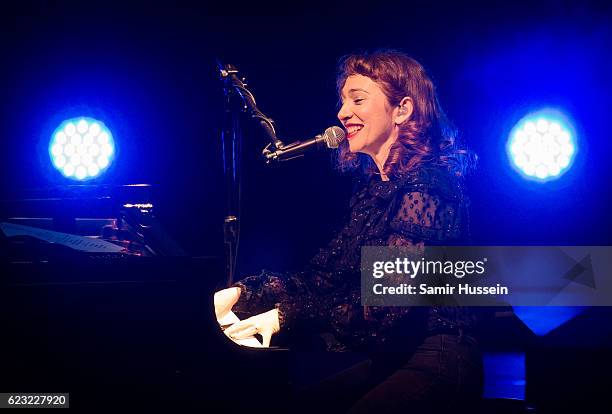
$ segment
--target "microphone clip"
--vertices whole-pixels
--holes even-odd
[[[285,145],[284,144],[280,146],[270,143],[263,149],[262,154],[264,156],[266,164],[269,164],[273,161],[279,162],[283,161],[287,161],[303,157],[304,153],[295,154],[294,156],[290,157],[281,157],[285,152],[301,144],[300,140],[295,142]],[[276,146],[276,150],[273,150],[272,146]]]

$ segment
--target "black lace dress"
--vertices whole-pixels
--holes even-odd
[[[383,307],[363,307],[360,303],[360,246],[406,246],[417,249],[430,244],[445,245],[464,242],[467,235],[468,203],[459,180],[441,168],[431,166],[389,181],[383,181],[376,175],[358,182],[350,203],[350,219],[326,248],[321,249],[304,270],[287,274],[279,274],[267,271],[258,276],[248,277],[234,284],[243,291],[233,310],[242,318],[277,308],[279,312],[281,332],[296,332],[326,333],[326,346],[328,350],[367,350],[393,343],[401,343],[407,340],[418,342],[428,335],[438,332],[463,334],[475,321],[475,317],[468,308]]]

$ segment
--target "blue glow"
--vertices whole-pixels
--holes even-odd
[[[49,146],[49,153],[53,165],[61,172],[64,177],[79,181],[84,181],[98,177],[109,167],[113,160],[114,152],[114,141],[111,133],[102,122],[91,118],[80,117],[64,121],[53,133]]]
[[[513,310],[516,316],[524,322],[536,335],[541,336],[545,335],[569,321],[584,311],[583,307],[520,307],[516,306]]]
[[[506,398],[524,400],[526,382],[525,353],[498,353],[485,353],[483,356],[483,364],[485,377],[484,392],[483,396],[486,398]]]
[[[543,182],[558,178],[570,168],[577,151],[576,137],[570,124],[561,113],[551,110],[542,110],[523,117],[515,126],[510,133],[506,148],[512,165],[524,178]]]

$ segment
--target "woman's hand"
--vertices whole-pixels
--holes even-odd
[[[261,334],[263,341],[263,346],[268,348],[272,335],[280,331],[278,309],[272,309],[272,310],[256,315],[236,323],[225,330],[225,333],[232,338],[238,340],[250,337],[256,334]]]
[[[233,287],[217,291],[214,295],[214,302],[215,312],[217,320],[223,319],[232,308],[239,298],[241,293],[241,289],[237,287]]]

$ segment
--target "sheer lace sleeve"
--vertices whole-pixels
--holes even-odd
[[[415,191],[409,191],[399,197],[397,210],[390,223],[391,234],[388,245],[437,244],[443,244],[461,239],[465,232],[464,230],[467,219],[467,213],[464,200],[458,199],[448,199],[433,192]]]
[[[467,235],[467,200],[461,197],[445,197],[432,192],[410,191],[400,197],[396,214],[394,215],[390,225],[392,231],[388,240],[388,245],[399,246],[413,246],[422,252],[426,245],[450,245],[456,242],[464,242]],[[431,307],[428,312],[426,323],[426,330],[433,331],[438,329],[449,330],[455,329],[463,331],[472,329],[487,314],[486,310],[463,307]],[[400,308],[399,313],[407,311]]]
[[[337,298],[347,292],[348,283],[332,283],[331,279],[341,280],[340,274],[333,276],[331,272],[323,272],[311,269],[305,271],[281,274],[265,271],[259,275],[246,278],[234,284],[241,289],[241,295],[238,302],[234,307],[234,311],[241,317],[241,313],[247,316],[264,312],[274,308],[278,309],[280,326],[285,331],[290,330],[298,324],[303,325],[309,325],[309,328],[323,327],[329,322],[331,309]]]

